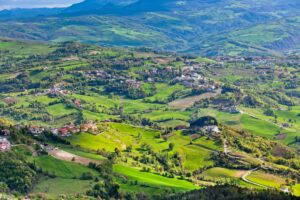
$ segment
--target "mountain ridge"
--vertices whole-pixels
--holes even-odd
[[[297,15],[300,6],[296,0],[290,0],[284,3],[277,0],[270,3],[264,0],[258,1],[247,0],[240,2],[233,0],[208,0],[198,1],[194,0],[186,1],[158,0],[149,2],[144,0],[136,1],[127,1],[87,0],[64,9],[52,10],[13,10],[0,12],[0,37],[9,37],[19,39],[60,42],[65,41],[78,41],[91,44],[128,47],[148,47],[158,50],[207,55],[211,56],[222,55],[280,55],[299,52],[299,45],[297,35],[300,29],[300,21]]]

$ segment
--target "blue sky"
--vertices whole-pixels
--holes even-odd
[[[65,7],[70,5],[74,3],[77,3],[83,0],[0,0],[0,10],[4,9],[19,8],[32,8],[51,7]]]

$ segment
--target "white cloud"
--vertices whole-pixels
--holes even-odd
[[[84,0],[0,0],[0,10],[6,9],[19,8],[33,8],[52,7],[66,7],[74,3],[77,3],[82,1]]]

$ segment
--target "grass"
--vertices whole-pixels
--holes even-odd
[[[39,180],[37,184],[33,190],[33,193],[46,193],[48,197],[56,199],[57,198],[62,195],[70,195],[82,194],[92,187],[92,185],[91,181],[82,180],[74,179],[56,178],[52,179],[43,177]]]
[[[262,171],[256,171],[252,173],[246,178],[249,179],[251,181],[267,186],[275,188],[280,189],[281,185],[284,184],[285,184],[285,179],[278,176],[272,175],[273,174],[268,174]]]
[[[246,172],[242,170],[235,170],[218,167],[214,167],[216,168],[212,168],[205,171],[202,175],[207,178],[213,179],[232,178],[239,178]]]
[[[296,184],[293,188],[293,193],[294,195],[299,197],[300,195],[300,184]]]
[[[241,178],[245,172],[244,170],[238,170],[228,169],[219,167],[215,167],[207,170],[202,173],[203,177],[208,180],[213,181],[220,181],[225,182],[229,181],[234,180],[236,184],[242,187],[251,188],[262,189],[264,188],[254,185],[250,184],[241,180]]]
[[[30,43],[17,42],[12,40],[8,40],[6,41],[0,40],[0,50],[8,50],[16,55],[18,55],[18,57],[34,55],[43,54],[49,53],[55,50],[55,47],[51,47],[47,45],[36,43]]]
[[[123,124],[113,123],[109,123],[109,128],[101,134],[95,136],[87,133],[78,134],[68,138],[72,145],[78,145],[84,148],[92,150],[96,150],[104,148],[108,151],[113,152],[116,147],[123,150],[130,145],[133,147],[133,154],[140,155],[140,150],[141,144],[145,143],[151,146],[152,149],[156,152],[165,152],[171,142],[175,144],[174,150],[170,153],[178,152],[184,159],[184,167],[189,170],[195,170],[200,168],[200,167],[213,165],[213,161],[211,159],[211,154],[215,151],[220,150],[221,145],[216,143],[214,140],[208,140],[204,137],[194,140],[192,144],[190,144],[191,138],[190,136],[185,136],[181,131],[177,131],[172,134],[166,141],[161,138],[157,138],[159,132],[150,129],[146,129],[141,127],[134,127],[129,125]]]
[[[65,105],[61,103],[53,105],[47,107],[47,110],[52,116],[57,117],[63,116],[65,115],[69,115],[76,112],[76,110],[75,109],[69,108]]]
[[[189,125],[189,123],[181,120],[169,120],[161,122],[158,124],[162,127],[170,127],[174,128],[180,125],[183,125],[188,127]]]
[[[199,188],[191,183],[185,180],[181,180],[174,178],[169,178],[159,175],[146,172],[143,172],[138,169],[133,168],[122,165],[114,165],[113,170],[117,173],[121,174],[127,177],[131,180],[135,180],[139,182],[137,183],[148,185],[154,187],[177,188],[175,189],[178,191],[186,191],[191,190]]]
[[[158,102],[167,103],[168,101],[169,96],[171,96],[174,92],[179,91],[181,91],[185,89],[184,86],[178,84],[174,85],[170,85],[172,86],[162,83],[158,83],[160,84],[156,84],[157,92],[156,94],[150,97],[144,99],[147,101],[152,102]]]
[[[246,130],[256,135],[265,137],[269,138],[273,138],[276,134],[280,132],[280,128],[273,124],[266,122],[262,120],[256,119],[252,117],[247,115],[243,115],[241,119],[242,127]]]
[[[37,167],[42,168],[44,172],[48,172],[49,174],[53,174],[58,177],[63,178],[74,178],[74,177],[78,178],[85,172],[89,172],[93,174],[93,175],[97,175],[97,172],[85,166],[70,162],[59,160],[56,159],[50,156],[42,156],[34,159],[34,162]]]
[[[143,114],[142,117],[150,119],[152,121],[158,122],[170,120],[179,120],[188,121],[190,117],[189,117],[191,113],[190,112],[169,110],[163,111],[165,110],[154,110],[156,111],[151,111],[153,112]]]
[[[97,160],[101,161],[106,160],[106,158],[100,155],[93,153],[81,151],[73,148],[67,148],[63,147],[63,151],[64,150],[67,152],[83,157],[95,160]]]

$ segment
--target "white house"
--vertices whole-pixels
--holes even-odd
[[[0,138],[0,151],[2,152],[10,150],[11,146],[10,142],[5,138]]]

